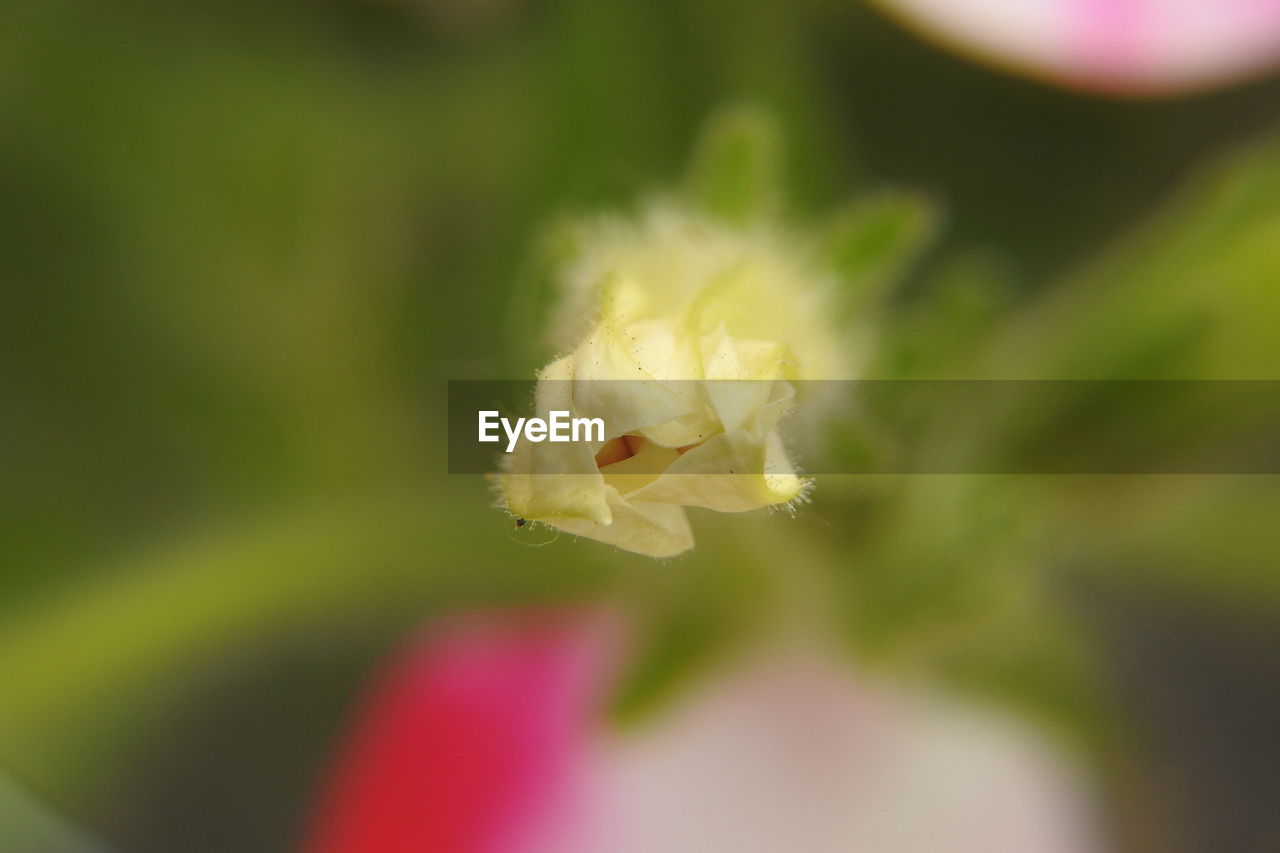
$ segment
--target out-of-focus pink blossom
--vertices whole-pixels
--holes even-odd
[[[935,38],[993,61],[1077,87],[1129,93],[1168,93],[1205,87],[1264,71],[1280,63],[1280,0],[876,0],[881,6]]]
[[[951,702],[860,685],[842,668],[809,655],[762,660],[706,682],[631,729],[609,730],[602,715],[616,646],[595,617],[560,616],[489,617],[448,627],[413,644],[376,687],[319,806],[307,853],[704,853],[708,851],[815,853],[990,853],[1084,853],[1098,849],[1083,789],[1063,761],[1035,737],[1006,719]]]
[[[332,771],[315,816],[306,853],[572,853],[591,850],[586,764],[604,672],[605,633],[599,618],[554,612],[472,616],[425,633],[408,645],[378,679]]]

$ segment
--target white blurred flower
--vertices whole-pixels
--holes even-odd
[[[683,507],[739,512],[788,504],[802,497],[808,485],[796,472],[777,428],[793,406],[793,379],[840,377],[848,361],[843,342],[832,328],[834,284],[810,266],[804,253],[767,225],[731,227],[670,206],[653,206],[635,222],[609,219],[586,224],[578,235],[583,254],[560,275],[561,291],[552,322],[552,340],[564,355],[540,372],[535,407],[540,418],[555,410],[605,420],[604,442],[521,443],[510,457],[500,482],[503,500],[511,514],[650,556],[670,556],[694,544]]]
[[[1280,62],[1280,3],[1275,0],[964,0],[875,0],[878,4],[935,37],[1001,63],[1030,71],[1069,85],[1120,92],[1143,93],[1173,92],[1204,87],[1266,70]]]
[[[1091,853],[1100,849],[1094,816],[1080,778],[1065,759],[1013,720],[932,694],[912,694],[855,682],[846,672],[815,657],[785,657],[759,662],[703,688],[633,735],[614,737],[600,761],[600,784],[614,793],[605,825],[613,828],[607,849],[624,853],[699,853],[710,850],[763,853],[782,850],[821,853],[992,853]]]

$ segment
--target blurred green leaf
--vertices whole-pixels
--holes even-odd
[[[734,225],[747,225],[779,213],[783,191],[783,158],[781,133],[771,113],[756,107],[738,106],[721,110],[708,120],[693,151],[686,183],[688,196],[695,205],[713,217]]]
[[[885,378],[973,378],[974,361],[990,337],[1007,319],[1017,290],[1016,279],[1006,259],[996,252],[974,250],[943,259],[925,282],[919,294],[884,319],[883,342],[870,375]]]
[[[1280,379],[1280,176],[1280,141],[1272,138],[1204,170],[1155,217],[1040,300],[991,329],[991,340],[971,362],[971,376],[1050,381],[1027,383],[1028,392],[982,411],[939,412],[936,435],[969,448],[976,457],[1016,459],[1029,454],[1059,460],[1105,458],[1107,453],[1160,453],[1161,459],[1133,458],[1135,464],[1195,465],[1200,459],[1225,457],[1236,465],[1269,465],[1276,439],[1259,431],[1274,420],[1275,406],[1244,391],[1233,397],[1226,383],[1179,395],[1140,380]],[[1201,595],[1271,608],[1280,602],[1280,588],[1271,565],[1280,549],[1273,513],[1280,487],[1274,476],[1135,477],[1063,478],[1042,483],[1043,513],[1048,527],[1039,559],[1158,594]],[[1079,379],[1138,380],[1129,382],[1060,382]]]
[[[1158,216],[1061,286],[1032,311],[989,353],[992,366],[1004,365],[1004,373],[1037,378],[1199,378],[1222,379],[1280,378],[1280,244],[1280,142],[1273,138],[1203,171]]]
[[[472,482],[457,500],[394,492],[306,510],[296,509],[260,518],[237,529],[183,541],[126,560],[72,591],[0,625],[0,682],[6,687],[0,709],[0,760],[52,792],[78,796],[138,743],[144,724],[164,703],[165,698],[220,660],[246,653],[258,644],[278,641],[292,632],[316,631],[340,613],[345,620],[397,618],[407,629],[433,608],[529,601],[578,594],[601,583],[599,550],[526,548],[504,535],[508,520],[485,510],[483,485]],[[503,571],[515,559],[522,563],[524,572]]]
[[[55,813],[53,809],[22,789],[15,780],[0,771],[0,850],[24,853],[100,853],[105,850]]]
[[[1053,541],[1059,563],[1099,585],[1129,590],[1202,607],[1224,608],[1237,613],[1280,614],[1280,571],[1275,560],[1280,551],[1280,486],[1272,476],[1100,478],[1069,483],[1057,495]]]
[[[856,200],[828,221],[821,236],[820,252],[842,281],[849,305],[855,311],[882,300],[891,286],[898,284],[911,265],[932,242],[939,228],[939,217],[935,206],[922,196],[896,191],[886,191]]]

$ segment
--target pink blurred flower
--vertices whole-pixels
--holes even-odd
[[[962,0],[876,0],[881,6],[934,37],[1004,65],[1010,65],[1070,86],[1130,93],[1166,93],[1206,87],[1266,70],[1280,62],[1280,0]]]
[[[567,835],[586,832],[581,805],[590,797],[582,782],[604,663],[600,649],[606,645],[599,620],[558,613],[470,617],[426,633],[408,645],[379,678],[334,769],[316,817],[307,853],[493,853],[589,849]]]
[[[950,853],[1081,853],[1097,849],[1085,796],[1069,770],[1044,744],[1006,720],[955,704],[860,686],[842,669],[808,656],[762,661],[706,684],[631,731],[609,731],[600,712],[617,644],[596,617],[547,614],[497,617],[454,624],[413,643],[376,686],[320,804],[306,853],[704,853],[711,851]]]

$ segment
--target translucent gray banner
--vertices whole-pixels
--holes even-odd
[[[626,461],[628,474],[680,473],[681,467],[669,468],[673,458],[712,441],[736,443],[747,449],[777,429],[787,454],[805,474],[1052,474],[1147,475],[1280,474],[1280,380],[880,380],[771,382],[751,380],[694,381],[621,380],[489,381],[456,380],[448,386],[448,472],[477,475],[498,470],[522,453],[533,453],[546,462],[543,472],[587,473]]]

